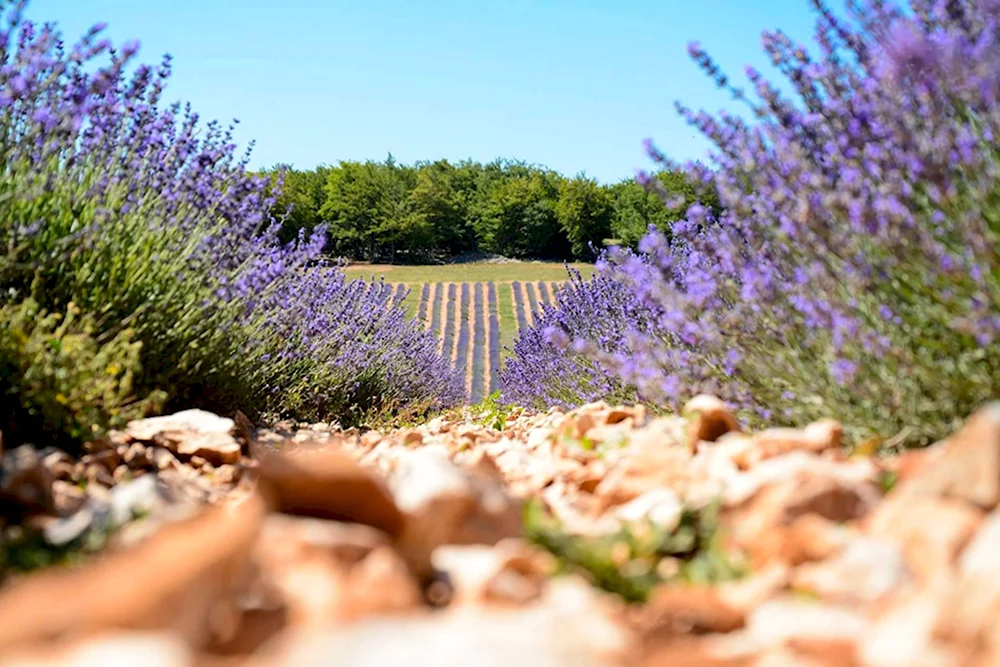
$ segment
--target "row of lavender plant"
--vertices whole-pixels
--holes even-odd
[[[473,338],[472,345],[473,351],[471,368],[469,370],[471,382],[470,402],[474,404],[478,403],[483,399],[488,382],[487,374],[489,370],[487,356],[489,352],[487,345],[486,319],[484,315],[484,285],[480,282],[474,283],[472,308],[473,318]]]
[[[633,403],[638,397],[635,390],[586,354],[592,346],[609,355],[625,348],[627,332],[632,328],[639,328],[650,319],[644,308],[623,283],[613,276],[595,276],[585,280],[577,269],[568,268],[569,279],[556,294],[555,305],[543,304],[536,314],[533,326],[522,329],[499,376],[505,402],[541,409],[556,406],[569,408],[600,399]],[[519,292],[515,289],[515,302]]]
[[[499,378],[499,371],[501,360],[500,327],[498,313],[498,297],[495,283],[489,282],[487,288],[489,319],[489,329],[488,334],[489,340],[488,351],[489,349],[490,368],[488,369],[489,379],[488,393],[491,395],[498,390]]]
[[[433,295],[433,299],[429,307],[431,311],[430,324],[430,330],[436,338],[440,338],[443,334],[440,323],[442,313],[444,310],[444,296],[445,286],[441,283],[436,283],[436,290]]]
[[[528,322],[525,301],[520,282],[515,281],[511,283],[511,287],[514,305],[514,311],[517,322],[518,332],[524,332],[528,327]]]
[[[751,67],[746,72],[755,94],[736,88],[697,43],[690,54],[719,85],[748,105],[750,118],[677,109],[714,145],[710,165],[686,165],[696,180],[717,190],[724,211],[716,218],[698,204],[666,233],[654,230],[640,243],[641,257],[615,252],[602,270],[603,280],[620,281],[653,317],[652,327],[627,332],[624,344],[610,350],[586,330],[568,332],[578,348],[655,403],[676,407],[693,394],[706,391],[722,396],[754,421],[801,423],[830,414],[841,419],[853,439],[872,437],[898,444],[921,444],[945,435],[983,401],[997,396],[1000,378],[1000,149],[1000,4],[991,0],[912,0],[907,8],[886,2],[850,3],[843,18],[817,0],[816,53],[780,32],[764,33],[763,49],[788,80],[789,95]],[[516,390],[535,398],[534,384],[508,372]],[[531,332],[521,346],[537,355],[543,343]],[[650,143],[650,155],[663,165],[676,166]],[[617,318],[620,312],[607,307],[596,317]]]
[[[421,289],[421,292],[417,315],[417,320],[422,323],[426,321],[430,298],[431,283],[424,283]]]
[[[458,289],[456,283],[449,283],[445,292],[443,307],[443,315],[444,319],[440,326],[440,337],[444,357],[450,360],[457,335],[455,324],[456,310],[458,307],[457,299]]]
[[[524,290],[526,297],[525,307],[529,309],[532,314],[532,319],[534,319],[540,310],[540,302],[538,297],[536,284],[532,282],[526,282],[524,285]]]
[[[455,307],[459,319],[456,346],[455,367],[458,374],[468,386],[468,379],[469,369],[468,358],[470,350],[471,335],[469,319],[471,304],[471,289],[469,283],[461,283],[459,294],[459,300]]]
[[[138,47],[129,43],[118,50],[100,37],[101,25],[88,32],[77,44],[67,46],[55,27],[23,20],[25,3],[0,2],[0,196],[4,203],[0,213],[0,279],[2,306],[33,301],[44,311],[77,313],[98,357],[101,340],[125,332],[141,344],[141,365],[110,363],[107,373],[116,379],[118,401],[91,415],[98,430],[134,415],[132,398],[165,389],[175,406],[197,405],[225,412],[238,408],[255,416],[290,415],[306,419],[348,419],[392,403],[398,407],[449,404],[457,400],[456,381],[447,364],[434,353],[433,342],[403,317],[401,308],[380,308],[388,292],[378,285],[346,281],[336,267],[322,265],[323,230],[283,246],[277,238],[278,222],[270,216],[276,190],[269,181],[247,171],[248,156],[237,157],[230,130],[214,122],[203,125],[192,108],[160,103],[171,71],[168,57],[157,67],[139,65],[127,76]],[[60,380],[44,356],[25,359],[25,348],[10,330],[0,327],[0,365],[19,369],[4,376],[4,387],[22,425]],[[34,385],[17,378],[32,374]]]
[[[538,295],[538,299],[541,304],[549,305],[553,305],[553,301],[550,294],[549,287],[546,283],[542,282],[537,283]]]

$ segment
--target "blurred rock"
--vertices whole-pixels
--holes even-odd
[[[29,524],[64,542],[96,525],[124,522],[104,553],[78,569],[27,576],[0,591],[0,655],[20,646],[36,649],[58,637],[73,641],[107,630],[152,629],[178,638],[183,658],[201,666],[349,664],[683,665],[934,667],[995,665],[1000,657],[1000,522],[995,508],[1000,469],[1000,406],[986,406],[952,437],[920,452],[864,458],[840,451],[841,424],[823,419],[800,429],[772,429],[745,435],[712,397],[699,397],[684,417],[649,418],[644,409],[593,403],[572,411],[512,412],[500,432],[476,422],[477,416],[449,413],[423,425],[381,432],[317,424],[279,423],[255,432],[198,412],[185,428],[143,420],[88,446],[82,462],[50,449],[35,453],[52,479],[94,479],[85,493],[63,480],[48,485],[59,517],[34,517]],[[720,507],[712,545],[686,556],[643,555],[659,534],[644,523],[675,529],[683,507],[703,509]],[[563,535],[602,540],[594,553],[574,551],[578,542],[551,535],[561,560],[522,541],[522,499],[540,499]],[[227,463],[178,444],[184,428],[251,442],[252,456]],[[638,577],[639,586],[655,586],[647,604],[626,606],[578,576],[551,577],[571,561],[607,586],[617,576]],[[713,583],[708,569],[720,557],[751,566],[742,578]],[[630,522],[634,543],[619,553],[607,536]],[[882,493],[886,472],[898,480],[891,493]]]
[[[647,520],[667,531],[673,531],[679,523],[683,509],[682,502],[676,493],[668,488],[661,488],[648,491],[636,498],[614,509],[614,516],[625,522],[636,522]]]
[[[419,431],[413,430],[409,430],[402,433],[402,443],[406,446],[416,446],[423,443],[423,436]]]
[[[80,509],[87,499],[85,492],[77,485],[62,481],[57,480],[53,482],[52,489],[56,515],[64,517],[75,512]]]
[[[794,538],[801,543],[794,552],[798,557],[793,559],[825,557],[836,544],[836,537],[821,530],[812,530],[814,526],[821,528],[827,524],[794,525],[801,519],[811,515],[833,522],[844,522],[864,517],[878,502],[880,495],[874,484],[847,480],[830,475],[807,472],[798,472],[792,476],[764,488],[743,508],[736,511],[731,519],[733,541],[754,557],[755,563],[760,564],[789,553],[787,549]],[[796,531],[805,531],[805,535],[796,535]],[[818,542],[811,542],[809,537],[815,537]],[[834,543],[824,543],[832,538]]]
[[[177,469],[180,463],[171,451],[163,447],[157,446],[152,446],[146,449],[146,455],[149,462],[155,469],[161,471],[171,469]]]
[[[0,461],[0,505],[4,516],[14,516],[37,513],[56,514],[56,506],[52,488],[55,477],[34,448],[29,445],[23,445],[12,450],[3,452]]]
[[[638,624],[645,638],[687,634],[728,633],[743,627],[745,623],[745,612],[729,603],[716,588],[665,584],[657,588],[642,611]]]
[[[98,637],[68,645],[59,645],[19,651],[5,657],[2,664],[6,667],[121,667],[140,664],[144,667],[195,667],[195,657],[188,647],[176,638],[167,633],[141,632]]]
[[[931,448],[943,450],[934,456],[933,464],[924,466],[903,483],[896,486],[892,492],[893,496],[927,495],[962,500],[987,511],[995,508],[1000,500],[1000,402],[993,402],[980,409],[970,417],[962,429]]]
[[[433,554],[434,567],[447,576],[455,590],[455,603],[512,605],[522,606],[541,598],[546,588],[547,578],[552,569],[551,559],[546,553],[538,551],[519,540],[510,539],[502,541],[495,546],[474,545],[438,547]]]
[[[162,489],[158,487],[157,480],[154,476],[144,476],[133,481],[115,486],[106,496],[89,495],[73,515],[47,525],[44,532],[46,540],[53,545],[63,545],[78,538],[91,529],[103,531],[113,530],[122,526],[137,516],[154,513],[158,507],[165,505],[168,501]]]
[[[296,515],[359,523],[377,528],[392,537],[399,537],[403,532],[406,520],[382,480],[365,470],[343,453],[335,450],[319,450],[301,449],[283,453],[268,453],[260,459],[259,480],[265,493],[272,498],[278,511]]]
[[[256,438],[256,428],[249,418],[241,410],[236,410],[233,420],[236,431],[238,435],[249,448]]]
[[[866,631],[860,646],[860,655],[864,664],[873,667],[950,667],[964,663],[957,654],[936,637],[936,627],[942,614],[941,593],[930,589],[899,596],[873,622]]]
[[[124,433],[135,441],[160,445],[181,456],[188,457],[198,456],[214,464],[235,463],[240,459],[242,447],[233,436],[235,429],[234,421],[200,410],[187,410],[170,415],[139,420],[131,422],[125,428]]]
[[[236,466],[228,464],[223,464],[214,470],[212,476],[212,480],[221,484],[233,484],[239,481],[241,474],[241,469]]]
[[[67,453],[60,450],[53,450],[44,454],[42,458],[43,464],[50,472],[53,478],[57,480],[68,480],[72,475],[74,461]]]
[[[727,433],[741,431],[738,422],[726,405],[721,400],[714,396],[703,394],[690,399],[683,407],[682,414],[688,421],[687,433],[688,443],[692,451],[696,450],[699,442],[714,442]]]
[[[425,448],[406,452],[400,457],[397,468],[388,481],[397,505],[406,515],[406,534],[404,541],[410,548],[429,553],[436,547],[445,544],[494,544],[503,538],[520,536],[522,529],[522,504],[510,497],[496,481],[487,476],[463,469],[453,463],[442,453]]]
[[[949,578],[960,553],[982,522],[984,513],[975,506],[960,500],[906,494],[891,496],[876,509],[866,523],[868,533],[897,542],[902,546],[908,563],[913,572],[924,581],[942,577]]]
[[[589,587],[575,579],[555,581],[542,603],[514,610],[464,606],[448,612],[432,615],[367,619],[347,626],[289,634],[282,642],[252,664],[297,667],[317,664],[317,656],[323,656],[323,664],[332,666],[371,667],[404,664],[414,667],[465,667],[473,663],[478,667],[563,667],[601,667],[620,664],[627,636],[598,602]]]
[[[753,446],[744,450],[734,459],[739,467],[748,468],[761,461],[797,451],[818,453],[839,448],[841,444],[842,428],[839,422],[829,419],[824,419],[811,424],[803,429],[781,428],[773,428],[765,430],[753,436]]]
[[[255,494],[229,506],[209,509],[193,518],[165,525],[152,537],[131,548],[103,554],[84,568],[46,571],[25,577],[0,592],[0,654],[19,648],[59,640],[70,640],[116,629],[167,629],[192,646],[201,646],[234,630],[239,618],[233,598],[265,510],[263,500]]]
[[[407,564],[392,548],[390,539],[383,533],[368,526],[324,520],[274,515],[268,518],[254,552],[260,582],[267,600],[287,609],[289,625],[317,626],[377,613],[387,613],[411,609],[422,604],[421,590]]]
[[[913,582],[913,576],[907,565],[902,549],[895,543],[879,539],[859,537],[850,540],[842,552],[826,560],[806,564],[796,570],[791,583],[796,589],[808,591],[830,602],[849,604],[873,603]]]
[[[957,580],[953,581],[942,601],[942,609],[936,629],[938,636],[962,644],[980,647],[989,655],[1000,656],[1000,556],[1000,514],[994,511],[969,544],[960,560]]]
[[[797,451],[760,462],[749,469],[728,479],[722,489],[722,497],[726,506],[737,507],[742,505],[766,488],[798,476],[818,476],[838,481],[847,486],[862,484],[876,490],[880,497],[877,484],[879,469],[872,461],[864,459],[845,461],[833,461],[824,459],[804,451]]]
[[[774,646],[791,643],[806,647],[811,643],[821,644],[838,651],[846,649],[851,652],[866,631],[868,624],[863,614],[847,607],[818,602],[796,600],[790,598],[770,600],[759,606],[748,615],[746,622],[748,633],[765,646]]]

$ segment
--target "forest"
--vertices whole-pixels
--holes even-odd
[[[444,159],[401,165],[391,154],[383,161],[344,161],[307,170],[279,164],[265,172],[275,184],[282,183],[274,208],[276,216],[283,219],[282,236],[286,242],[322,226],[327,234],[326,253],[350,260],[391,263],[431,263],[465,253],[486,253],[518,258],[592,261],[602,248],[611,245],[635,247],[651,226],[666,231],[696,200],[712,209],[718,206],[716,193],[700,191],[681,169],[662,169],[655,176],[663,186],[658,193],[632,177],[607,185],[581,174],[569,178],[547,168],[514,160],[498,159],[485,164],[468,159],[454,164]],[[665,207],[662,197],[666,194],[672,199]]]

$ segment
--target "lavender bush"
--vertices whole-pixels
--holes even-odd
[[[485,363],[487,351],[486,321],[483,310],[484,306],[484,283],[478,282],[473,285],[472,316],[473,320],[472,335],[472,365],[469,371],[472,387],[469,399],[470,403],[475,404],[481,402],[485,393],[484,384],[488,383],[487,374],[489,370]]]
[[[430,283],[424,283],[422,287],[420,299],[418,307],[417,319],[423,323],[426,319],[430,291]]]
[[[841,418],[854,438],[874,437],[898,444],[922,444],[945,435],[981,402],[997,394],[1000,364],[1000,148],[1000,4],[994,0],[913,0],[906,10],[881,0],[849,4],[846,19],[837,18],[820,0],[813,0],[818,12],[815,55],[780,32],[764,33],[762,46],[795,92],[787,97],[753,68],[746,71],[757,95],[735,88],[706,53],[695,44],[689,50],[706,72],[752,110],[753,120],[677,108],[714,143],[712,169],[689,166],[698,181],[716,186],[724,212],[715,219],[697,204],[672,229],[671,240],[654,231],[641,242],[645,259],[615,252],[606,271],[630,285],[634,296],[655,314],[653,332],[629,332],[624,348],[609,351],[590,346],[590,354],[649,399],[676,406],[698,391],[716,392],[753,417],[780,423],[799,423],[830,414]],[[671,163],[652,145],[654,160]]]
[[[486,369],[489,376],[489,386],[487,394],[491,395],[498,390],[498,374],[501,361],[500,328],[498,314],[498,298],[496,284],[490,281],[487,285],[488,308],[489,316],[489,350],[490,368]]]
[[[0,259],[0,302],[21,303],[32,297],[44,311],[78,309],[95,322],[97,339],[128,329],[141,346],[141,367],[132,384],[140,394],[159,388],[169,392],[173,404],[311,418],[339,418],[388,404],[445,403],[455,400],[450,369],[396,307],[387,303],[388,289],[345,282],[340,272],[321,263],[322,232],[282,245],[277,238],[279,223],[269,217],[275,193],[267,179],[247,172],[247,157],[237,158],[230,131],[213,122],[203,126],[191,108],[160,103],[171,71],[168,57],[158,68],[141,65],[126,73],[138,47],[133,43],[118,49],[100,38],[101,25],[91,30],[75,45],[67,48],[53,25],[38,25],[22,19],[25,3],[0,2],[0,201],[0,243],[6,252]]]
[[[542,303],[533,325],[522,329],[500,374],[503,402],[545,410],[552,405],[570,408],[599,399],[634,403],[638,398],[635,389],[595,361],[595,354],[612,355],[625,349],[627,331],[642,331],[649,316],[642,304],[615,275],[595,275],[585,281],[578,270],[568,267],[569,280],[556,294],[555,306]]]
[[[455,368],[465,382],[468,377],[468,355],[471,342],[472,333],[470,329],[469,312],[473,305],[470,284],[462,282],[459,289],[459,299],[456,305],[456,312],[459,318],[457,338],[455,345],[456,353]]]

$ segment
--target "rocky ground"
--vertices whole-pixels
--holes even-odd
[[[640,409],[591,405],[569,413],[521,414],[444,418],[386,434],[289,423],[257,430],[240,415],[231,420],[195,410],[137,422],[89,448],[78,461],[59,451],[22,447],[6,452],[1,463],[6,579],[0,591],[0,663],[7,665],[391,665],[804,665],[939,666],[1000,664],[1000,404],[985,406],[956,435],[928,449],[882,458],[844,454],[835,420],[750,434],[712,397],[697,397],[681,417],[653,418]]]

